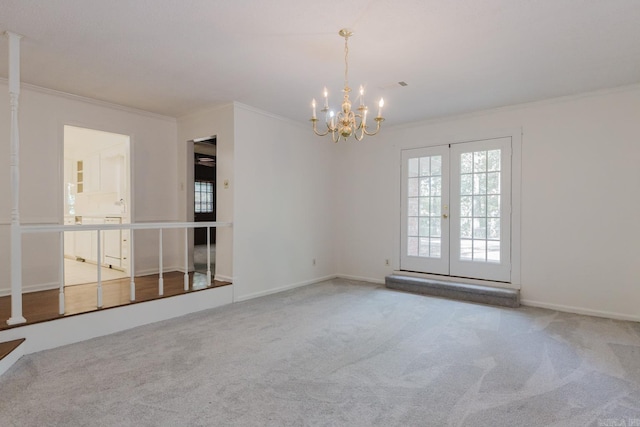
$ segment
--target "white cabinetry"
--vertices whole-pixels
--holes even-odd
[[[103,264],[115,267],[121,267],[122,251],[122,230],[108,230],[104,232],[104,241]],[[107,217],[105,220],[105,224],[121,224],[121,218],[117,217]]]
[[[66,231],[68,232],[64,232],[64,255],[67,257],[75,258],[75,232]],[[71,216],[65,216],[64,221],[64,225],[75,225],[75,217]]]
[[[79,231],[74,233],[75,235],[74,243],[75,247],[75,256],[83,259],[86,261],[97,262],[98,258],[97,253],[97,231],[92,230],[90,231]],[[82,217],[82,224],[88,225],[89,224],[104,224],[104,218],[90,217]]]
[[[84,192],[93,193],[101,191],[101,162],[99,154],[95,154],[84,159],[83,164],[84,172],[83,170],[84,188]]]

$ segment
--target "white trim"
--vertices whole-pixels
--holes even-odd
[[[138,270],[136,273],[135,278],[146,276],[155,275],[159,274],[159,268],[151,268],[143,270]],[[174,272],[184,273],[184,266],[169,266],[163,265],[163,275]]]
[[[234,107],[258,114],[267,117],[277,120],[282,121],[294,126],[307,129],[311,131],[312,129],[310,125],[302,123],[298,121],[279,115],[254,107],[234,101],[233,103]]]
[[[341,274],[339,274],[334,277],[341,279],[357,281],[366,282],[377,284],[385,284],[385,280],[383,279],[372,278],[364,277],[349,275]]]
[[[453,282],[458,283],[479,285],[500,288],[520,290],[521,286],[517,284],[502,282],[497,282],[488,280],[484,280],[450,276],[432,274],[407,271],[403,271],[394,271],[393,274],[428,279],[446,282]]]
[[[214,281],[219,281],[228,282],[233,284],[234,282],[234,281],[233,277],[229,276],[215,274],[214,277]]]
[[[223,286],[196,292],[132,304],[65,317],[49,321],[25,325],[20,327],[7,329],[0,331],[0,341],[7,341],[20,338],[26,338],[25,354],[32,353],[115,333],[144,325],[187,315],[225,305],[231,304],[232,291],[230,286]]]
[[[603,318],[619,320],[640,322],[640,316],[636,315],[631,315],[613,312],[581,308],[579,307],[548,303],[524,299],[523,301],[521,298],[521,305],[540,308],[548,309],[563,312],[599,317]]]
[[[568,95],[549,98],[533,101],[516,103],[511,105],[503,106],[494,108],[482,109],[466,113],[452,114],[417,121],[413,122],[394,125],[387,127],[391,132],[397,129],[409,129],[423,126],[443,123],[475,118],[498,113],[515,111],[530,108],[559,104],[587,98],[592,98],[632,91],[640,90],[640,83],[627,85]]]
[[[25,341],[23,341],[12,351],[5,357],[0,360],[0,376],[7,372],[25,353]]]
[[[450,233],[451,245],[451,250],[449,254],[449,275],[474,278],[493,281],[511,282],[511,243],[511,221],[512,217],[511,200],[512,193],[511,189],[512,181],[511,167],[512,159],[512,136],[498,138],[478,140],[465,143],[451,144],[450,149],[451,167],[450,171],[451,175],[450,222],[451,229]],[[501,162],[500,175],[500,257],[498,263],[485,261],[465,260],[461,259],[461,231],[459,226],[461,219],[461,198],[460,187],[462,170],[461,159],[461,154],[499,149]],[[488,243],[488,234],[485,239]],[[429,271],[433,273],[439,273],[436,271]]]
[[[400,208],[402,201],[402,150],[407,150],[476,141],[488,140],[506,137],[511,137],[511,227],[511,282],[510,288],[519,289],[521,282],[521,243],[522,164],[523,127],[509,127],[490,130],[484,130],[480,129],[455,136],[449,136],[437,137],[428,141],[423,141],[423,145],[417,146],[415,140],[394,142],[394,146],[397,162],[393,165],[395,176],[400,177],[399,185],[394,186],[396,199]],[[401,240],[402,226],[401,228],[402,209],[398,209],[398,213],[394,218],[394,228],[399,231],[394,234],[393,243],[394,247],[393,264],[394,268],[400,268]]]
[[[22,287],[22,293],[28,293],[37,292],[55,289],[59,289],[59,282],[47,282],[49,283],[44,283],[25,286]],[[11,289],[8,288],[4,289],[0,289],[0,297],[7,296],[11,295]]]
[[[67,99],[86,103],[98,106],[135,114],[150,118],[154,118],[170,122],[175,122],[178,120],[174,117],[151,112],[110,102],[69,93],[39,86],[27,83],[21,83],[22,88],[33,92],[55,96]],[[0,76],[0,83],[4,83],[8,84],[8,79]]]
[[[273,294],[309,285],[333,279],[337,277],[336,275],[330,275],[322,277],[313,279],[284,286],[276,288],[245,295],[243,296],[235,297],[234,302],[239,302],[256,298]]]

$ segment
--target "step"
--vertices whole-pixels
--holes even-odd
[[[390,275],[385,278],[385,284],[387,288],[433,296],[500,306],[515,308],[520,307],[520,296],[518,290],[486,286],[444,281],[401,275]]]
[[[5,342],[0,343],[0,375],[4,374],[7,370],[17,362],[24,354],[24,346],[22,345],[26,340],[23,338]]]

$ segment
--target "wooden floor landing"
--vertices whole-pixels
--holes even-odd
[[[158,293],[158,275],[135,277],[136,301],[130,302],[130,278],[125,278],[102,282],[103,294],[103,308],[97,309],[97,283],[92,283],[65,287],[65,315],[58,315],[58,289],[23,294],[23,316],[27,319],[27,324],[31,324],[94,311],[163,298],[232,284],[228,282],[214,281],[211,286],[207,288],[207,278],[205,274],[199,273],[189,273],[189,290],[184,292],[184,274],[180,272],[172,272],[163,274],[164,282],[164,296],[160,297]],[[11,301],[9,296],[0,297],[0,330],[21,326],[26,324],[9,326],[5,321],[11,317],[10,308]]]

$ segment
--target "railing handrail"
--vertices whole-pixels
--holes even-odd
[[[133,230],[154,229],[159,231],[159,251],[158,262],[159,268],[158,291],[159,296],[164,296],[163,261],[163,229],[184,229],[184,291],[189,291],[189,229],[202,228],[232,227],[232,222],[212,221],[206,222],[154,222],[111,224],[44,224],[12,225],[12,245],[21,242],[21,234],[53,232],[59,233],[60,241],[59,286],[59,314],[64,316],[65,310],[64,269],[64,232],[95,231],[96,235],[97,308],[103,308],[102,269],[102,231],[117,230]],[[13,275],[11,287],[11,318],[7,320],[8,325],[13,325],[27,322],[22,313],[22,282],[17,280],[20,276]],[[136,297],[135,278],[134,233],[131,233],[129,240],[130,301],[135,301]],[[207,286],[211,286],[212,282],[211,271],[211,248],[210,233],[207,233]],[[12,256],[12,269],[22,269],[22,259],[18,252],[18,256]]]
[[[69,225],[51,224],[32,224],[20,226],[21,232],[24,233],[51,232],[80,231],[113,230],[117,230],[121,229],[126,230],[153,229],[201,228],[210,227],[232,227],[232,222],[207,221],[209,222],[165,222],[133,223],[111,224],[73,224]]]

